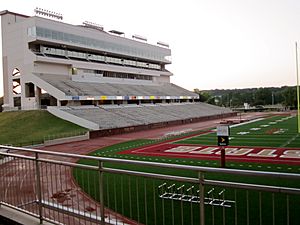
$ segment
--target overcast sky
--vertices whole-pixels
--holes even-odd
[[[187,0],[183,1],[165,0],[104,0],[67,1],[57,0],[1,0],[0,10],[8,10],[27,15],[33,16],[35,6],[64,14],[64,22],[81,25],[83,21],[89,21],[103,25],[106,31],[113,29],[125,32],[126,37],[136,34],[147,37],[150,43],[161,41],[169,43],[172,53],[172,65],[167,68],[174,73],[171,82],[190,90],[197,88],[201,90],[253,87],[262,87],[296,85],[295,60],[295,42],[300,40],[300,0]],[[0,94],[2,94],[2,87],[0,87]]]

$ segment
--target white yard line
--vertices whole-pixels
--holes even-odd
[[[257,118],[259,119],[252,120],[245,122],[237,124],[231,125],[230,128],[235,127],[241,126],[247,124],[248,124],[259,121],[266,119],[267,118]]]
[[[293,141],[299,136],[299,133],[298,133],[295,135],[286,142],[279,147],[285,147],[291,143]]]

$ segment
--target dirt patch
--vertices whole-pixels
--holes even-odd
[[[74,196],[75,198],[75,195],[70,193],[72,190],[73,189],[65,189],[67,190],[57,192],[52,195],[51,198],[55,200],[59,203],[64,203],[66,201],[71,200]]]
[[[274,128],[270,129],[264,132],[267,134],[270,135],[274,134],[274,133],[279,131],[279,128]]]

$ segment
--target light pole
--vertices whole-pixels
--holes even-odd
[[[299,99],[299,83],[298,68],[298,51],[297,42],[295,43],[296,51],[296,67],[297,83],[297,109],[298,125],[298,133],[300,133],[300,114]]]

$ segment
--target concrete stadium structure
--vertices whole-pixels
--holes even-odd
[[[57,20],[35,16],[28,16],[6,11],[1,11],[2,44],[4,92],[4,110],[13,110],[20,109],[24,110],[46,108],[55,115],[93,130],[139,125],[168,121],[180,120],[200,117],[206,115],[212,115],[228,113],[231,111],[219,108],[205,107],[196,103],[198,95],[171,83],[170,78],[173,74],[165,68],[170,63],[171,51],[168,44],[159,41],[155,45],[147,43],[147,39],[138,35],[134,35],[130,38],[126,38],[123,32],[114,30],[105,31],[103,27],[86,21],[81,25],[71,25]],[[130,105],[137,108],[131,113],[139,113],[145,117],[139,119],[126,117],[129,111],[127,107],[123,107],[123,111],[115,109],[105,110],[106,105],[121,106]],[[121,112],[127,119],[120,123],[109,125],[103,123],[107,117],[113,121]],[[150,107],[142,107],[143,104],[163,104],[155,110],[149,111]],[[173,103],[193,103],[179,110],[177,105]],[[196,110],[194,114],[190,115],[191,108],[202,109],[200,113]],[[168,115],[167,110],[179,115]],[[105,118],[103,110],[110,115]],[[146,118],[150,113],[154,119]],[[42,11],[42,14],[51,13],[48,11]],[[160,115],[165,112],[165,117]]]

